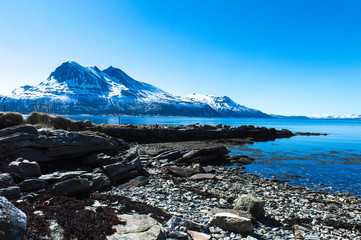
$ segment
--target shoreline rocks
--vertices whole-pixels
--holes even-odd
[[[122,140],[107,136],[103,133],[87,132],[73,132],[66,130],[38,129],[30,125],[18,125],[0,130],[0,135],[2,163],[8,163],[14,160],[12,153],[19,153],[20,157],[30,156],[23,152],[38,151],[36,156],[45,155],[49,161],[40,161],[46,158],[24,158],[39,163],[42,176],[20,176],[16,173],[0,173],[1,186],[0,193],[8,197],[14,205],[24,212],[29,220],[25,235],[29,239],[36,238],[51,239],[57,236],[67,239],[132,239],[136,238],[143,239],[271,239],[323,239],[340,238],[361,239],[361,200],[346,194],[329,194],[266,179],[245,172],[239,167],[230,168],[225,166],[249,164],[254,160],[246,156],[229,156],[226,148],[213,141],[197,148],[182,148],[176,144],[170,145],[129,145]],[[229,126],[206,126],[196,125],[171,129],[172,133],[192,131],[196,133],[205,129],[223,134],[235,131],[249,131],[248,127],[241,127],[237,130]],[[44,122],[55,120],[40,116],[33,115]],[[256,135],[268,130],[254,128]],[[139,126],[128,126],[129,129],[139,130]],[[159,133],[163,128],[157,127],[153,133]],[[137,233],[128,229],[138,229]],[[148,127],[140,131],[149,131]],[[160,139],[166,135],[160,135]]]

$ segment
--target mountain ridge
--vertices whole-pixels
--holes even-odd
[[[153,85],[133,79],[122,70],[111,66],[101,71],[97,66],[89,67],[81,65],[73,61],[69,61],[63,63],[52,72],[47,79],[34,86],[25,85],[14,90],[10,95],[4,96],[0,96],[0,102],[5,105],[8,111],[15,111],[23,113],[28,113],[32,111],[41,111],[50,113],[61,114],[119,115],[170,116],[209,117],[270,117],[270,116],[258,110],[249,108],[236,103],[228,97],[224,96],[220,97],[210,95],[198,94],[193,96],[189,95],[182,97],[175,96]]]

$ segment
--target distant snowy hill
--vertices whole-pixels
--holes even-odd
[[[323,114],[311,114],[306,116],[313,119],[361,119],[361,115],[357,114],[347,114],[341,115]]]
[[[29,113],[33,111],[39,111],[60,114],[81,114],[102,115],[107,114],[167,116],[188,116],[211,117],[270,117],[270,116],[257,110],[248,108],[234,102],[226,96],[220,97],[197,94],[184,97],[178,97],[164,91],[152,85],[135,80],[119,69],[110,67],[102,71],[96,67],[89,67],[83,66],[73,61],[63,63],[51,73],[48,79],[35,86],[23,86],[16,89],[9,96],[0,96],[0,102],[6,107],[7,111],[15,111],[25,113]]]

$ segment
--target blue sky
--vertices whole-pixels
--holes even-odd
[[[35,85],[46,79],[53,70],[63,62],[70,60],[89,66],[97,66],[102,69],[111,65],[120,68],[134,78],[157,86],[173,94],[181,96],[191,93],[200,93],[229,96],[238,103],[269,113],[291,115],[300,115],[316,113],[343,114],[354,113],[361,114],[361,1],[304,0],[300,1],[239,1],[168,0],[160,1],[121,0],[117,1],[45,0],[0,0],[0,93],[9,92],[21,85]]]

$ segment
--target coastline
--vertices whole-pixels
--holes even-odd
[[[28,220],[27,238],[42,236],[46,239],[51,239],[57,234],[63,233],[63,239],[88,239],[97,235],[101,231],[111,234],[111,228],[122,223],[115,219],[118,214],[149,214],[159,222],[163,238],[194,239],[191,232],[198,232],[214,239],[319,239],[339,238],[361,239],[361,200],[348,194],[328,194],[324,192],[285,184],[276,179],[267,179],[245,172],[240,168],[229,168],[225,167],[232,160],[241,166],[253,160],[245,157],[233,159],[220,147],[224,138],[203,140],[198,149],[180,148],[176,141],[164,147],[162,143],[151,145],[126,144],[113,136],[90,131],[100,127],[87,122],[76,122],[58,118],[66,130],[37,130],[30,125],[14,125],[12,134],[8,128],[0,130],[3,138],[19,134],[28,139],[54,139],[63,138],[63,142],[78,136],[88,137],[84,143],[92,142],[95,138],[102,143],[103,149],[98,149],[99,154],[92,158],[81,159],[81,163],[60,170],[60,177],[54,176],[27,177],[25,180],[39,180],[46,181],[48,185],[34,191],[22,190],[23,195],[12,199],[13,203],[27,214]],[[253,232],[244,234],[222,229],[216,225],[210,225],[209,221],[220,211],[231,211],[237,198],[241,194],[252,195],[264,201],[265,219],[255,219],[245,213],[236,212],[244,216],[249,216],[253,225]],[[104,185],[97,189],[85,188],[73,195],[55,194],[55,185],[62,184],[70,181],[95,184],[101,176]],[[83,219],[84,223],[78,223],[70,227],[71,219],[64,219],[60,213],[63,202],[75,220]],[[89,221],[92,220],[112,219],[110,227],[101,222],[99,230]],[[43,122],[32,123],[40,125],[55,124],[53,120],[42,115],[35,118]],[[116,165],[128,170],[113,175],[112,167]],[[24,178],[18,177],[11,188],[24,185]],[[50,223],[54,219],[58,230],[51,232]],[[190,173],[182,176],[175,174],[174,170],[181,170]],[[52,141],[43,142],[50,145],[53,152],[57,145]],[[48,163],[49,159],[43,158],[44,162],[39,163],[42,168]],[[79,231],[90,226],[95,232]],[[112,180],[107,182],[101,173],[108,169],[104,174]],[[104,233],[93,239],[105,239]],[[194,131],[196,127],[191,125],[189,131]],[[118,153],[106,155],[117,149]],[[269,132],[264,128],[259,128],[264,132]],[[119,146],[123,146],[123,150],[119,152]],[[87,221],[83,216],[91,216]],[[237,141],[249,141],[241,138]],[[232,128],[223,126],[224,130]],[[60,149],[64,149],[64,145],[60,145]],[[74,151],[69,147],[67,151]],[[147,132],[155,129],[146,129]],[[47,170],[50,175],[53,171]],[[64,190],[69,191],[68,186]],[[71,211],[74,207],[77,211]]]

